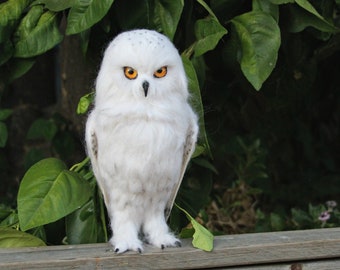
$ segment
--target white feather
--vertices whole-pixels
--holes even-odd
[[[164,212],[171,209],[186,167],[195,146],[198,131],[197,118],[188,102],[187,82],[182,62],[178,52],[168,38],[154,31],[146,30],[135,30],[120,34],[112,41],[106,50],[96,83],[96,92],[95,105],[87,120],[86,129],[86,137],[87,149],[97,181],[102,192],[111,222],[113,236],[110,241],[115,247],[116,253],[131,250],[142,251],[142,243],[138,236],[141,229],[149,243],[162,248],[178,245],[179,241],[168,229]],[[132,80],[125,77],[123,67],[131,67],[138,71],[138,76]],[[161,78],[153,77],[154,72],[163,66],[167,66],[167,75]],[[146,80],[149,84],[148,94],[145,96],[142,85]]]

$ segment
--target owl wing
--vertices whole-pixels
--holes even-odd
[[[102,185],[103,185],[98,177],[99,177],[100,173],[99,167],[97,159],[98,159],[98,143],[96,131],[96,126],[94,118],[94,112],[92,112],[89,116],[86,123],[86,129],[85,136],[87,152],[88,156],[90,157],[92,169],[96,178],[97,178],[97,184],[98,184],[101,191],[102,192],[105,203],[107,203],[107,199],[108,197]]]
[[[195,149],[195,146],[197,138],[198,128],[196,123],[193,123],[193,124],[189,126],[186,137],[186,140],[184,145],[182,163],[179,179],[177,182],[177,184],[172,191],[171,195],[165,209],[165,218],[168,219],[170,215],[175,199],[179,189],[188,164],[193,153]]]

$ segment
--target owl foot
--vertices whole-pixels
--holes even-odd
[[[120,254],[129,251],[135,251],[139,253],[141,253],[143,252],[143,248],[142,243],[139,239],[133,240],[122,239],[118,239],[112,238],[110,241],[110,242],[114,247],[114,252],[118,254]]]
[[[181,242],[180,241],[176,241],[174,246],[177,247],[181,247]],[[161,245],[161,246],[162,251],[165,247],[164,245]]]
[[[156,237],[158,238],[149,239],[150,244],[151,244],[162,249],[163,249],[166,247],[181,247],[181,242],[175,236],[170,233],[166,233],[166,234]]]

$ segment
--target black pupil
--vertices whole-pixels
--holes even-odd
[[[158,69],[160,70],[157,70],[157,73],[162,73],[162,69]]]
[[[129,68],[128,72],[131,76],[132,75],[134,74],[134,70],[130,69]]]

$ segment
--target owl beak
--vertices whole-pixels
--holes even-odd
[[[144,90],[145,97],[147,97],[149,86],[149,82],[148,81],[144,81],[142,85],[142,86]]]

